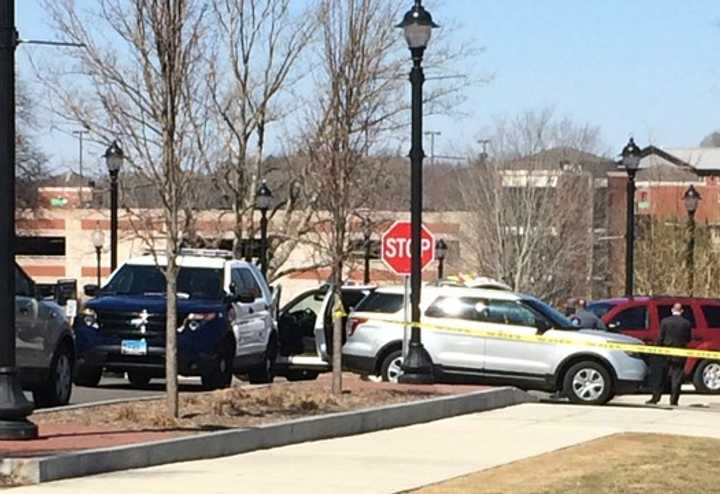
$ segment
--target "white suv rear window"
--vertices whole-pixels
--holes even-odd
[[[387,293],[381,293],[376,291],[366,297],[355,307],[355,311],[360,312],[396,313],[403,308],[403,294]]]

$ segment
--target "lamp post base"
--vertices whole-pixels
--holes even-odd
[[[25,418],[33,412],[33,404],[26,399],[22,391],[16,369],[12,367],[2,367],[0,370],[0,440],[15,440],[34,439],[38,437],[38,427],[33,423],[29,421]]]
[[[432,361],[429,354],[421,343],[411,341],[409,345],[407,357],[403,365],[403,374],[398,377],[398,382],[404,384],[434,384],[434,378]]]

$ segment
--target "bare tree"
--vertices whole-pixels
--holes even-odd
[[[18,207],[24,209],[36,210],[39,206],[37,192],[37,182],[51,175],[47,165],[47,157],[36,145],[33,138],[33,134],[37,129],[37,118],[30,91],[26,85],[20,82],[17,86],[16,101],[16,109],[17,129],[15,142],[16,146],[16,178],[17,182],[16,193],[16,199]]]
[[[472,213],[472,220],[464,230],[462,242],[471,259],[470,268],[503,281],[517,291],[529,292],[553,301],[572,295],[587,294],[592,275],[593,207],[588,202],[593,192],[593,175],[584,162],[598,146],[600,132],[595,127],[574,125],[567,119],[555,122],[549,109],[538,112],[528,112],[510,120],[501,120],[492,139],[493,152],[491,158],[475,164],[458,183],[458,191],[466,207]]]
[[[208,135],[212,129],[205,99],[207,76],[202,59],[204,50],[206,2],[194,0],[99,0],[92,11],[81,11],[72,0],[45,1],[55,29],[68,41],[85,44],[86,50],[68,52],[68,60],[50,70],[45,85],[61,103],[57,111],[60,116],[88,130],[95,141],[109,143],[117,138],[125,149],[132,174],[153,189],[162,206],[153,214],[135,214],[129,209],[129,220],[164,270],[167,284],[166,327],[166,365],[168,414],[178,418],[177,359],[177,258],[182,241],[193,229],[195,198],[194,180],[201,163],[206,162]]]
[[[237,256],[245,255],[241,251],[242,239],[254,237],[253,210],[255,195],[260,179],[271,174],[274,170],[266,166],[269,162],[264,159],[268,128],[283,119],[293,109],[290,100],[291,89],[302,76],[298,68],[300,59],[311,39],[315,26],[314,18],[305,11],[293,11],[290,0],[212,0],[211,5],[213,24],[217,29],[214,34],[214,46],[207,60],[210,70],[209,85],[214,109],[219,117],[218,134],[224,144],[223,159],[216,163],[210,163],[229,199],[234,219],[234,251]],[[286,200],[277,208],[291,214],[297,204],[301,192],[295,184],[287,189]],[[303,226],[294,224],[302,232]],[[287,218],[300,219],[290,214]]]

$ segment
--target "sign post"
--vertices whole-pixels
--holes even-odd
[[[404,294],[404,310],[403,355],[403,360],[407,356],[409,335],[410,329],[407,323],[409,319],[408,307],[410,294],[411,254],[411,223],[407,221],[397,221],[383,234],[381,244],[381,257],[384,263],[396,274],[403,276],[405,289]],[[421,266],[423,270],[434,260],[436,243],[433,234],[423,224],[421,232]]]

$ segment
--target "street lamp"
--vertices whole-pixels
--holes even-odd
[[[693,297],[694,285],[694,260],[695,238],[695,214],[698,208],[702,196],[691,184],[683,196],[684,204],[688,214],[688,240],[686,266],[688,273],[688,295]]]
[[[443,239],[439,239],[436,244],[436,248],[435,249],[438,262],[438,279],[441,280],[444,278],[444,264],[446,256],[448,251],[448,247],[446,243]]]
[[[22,391],[16,363],[15,294],[15,142],[16,135],[15,120],[15,48],[17,44],[15,24],[14,0],[1,0],[0,5],[0,212],[0,302],[0,385],[0,440],[32,439],[38,436],[37,426],[26,419],[33,412],[33,405],[25,397]]]
[[[424,154],[422,147],[423,125],[423,86],[425,78],[422,67],[423,56],[432,34],[432,29],[438,27],[433,21],[430,13],[423,8],[420,0],[415,0],[415,4],[405,15],[402,22],[396,27],[402,28],[412,57],[413,66],[410,72],[410,80],[412,88],[411,149],[409,154],[411,163],[411,336],[406,359],[403,363],[403,373],[399,380],[404,383],[433,383],[433,373],[432,362],[428,353],[422,344],[420,326],[421,270],[422,183],[422,170]]]
[[[625,293],[626,297],[632,297],[633,293],[634,273],[634,200],[636,187],[635,184],[635,177],[638,170],[642,153],[641,149],[636,145],[633,138],[630,138],[628,143],[623,149],[621,154],[622,158],[622,164],[628,175],[628,179],[626,191],[626,260],[625,264],[626,274]]]
[[[102,250],[104,246],[105,238],[105,234],[100,228],[98,223],[95,229],[92,234],[92,243],[96,250],[97,268],[96,272],[97,276],[97,287],[99,288],[101,285],[101,260]]]
[[[263,180],[256,194],[256,207],[261,213],[261,252],[260,256],[261,270],[264,277],[267,278],[267,252],[268,248],[267,241],[267,230],[268,224],[267,213],[271,205],[272,199],[272,193],[265,180]]]
[[[111,271],[115,271],[117,264],[118,234],[118,176],[124,162],[125,156],[117,141],[114,141],[107,149],[104,156],[111,181],[111,223],[110,227],[111,231]]]

